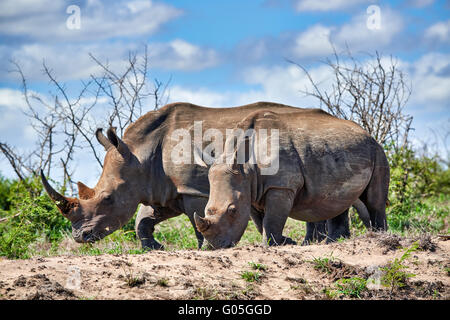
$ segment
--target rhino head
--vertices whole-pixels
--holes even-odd
[[[100,128],[96,134],[97,138],[107,151],[104,162],[102,174],[95,188],[90,188],[78,181],[79,198],[72,198],[63,196],[53,189],[41,170],[41,178],[44,188],[59,210],[72,224],[72,233],[75,240],[80,243],[91,242],[101,239],[123,226],[133,215],[142,197],[142,190],[139,186],[139,180],[142,175],[139,162],[130,150],[129,146],[116,135],[114,127],[107,130],[107,138],[102,134]]]
[[[251,188],[253,171],[247,162],[239,163],[237,154],[238,146],[234,151],[231,157],[231,161],[227,159],[228,155],[224,154],[220,157],[218,161],[211,166],[208,173],[210,188],[209,200],[205,208],[205,217],[203,218],[195,213],[194,217],[197,229],[201,232],[207,241],[208,247],[212,249],[227,248],[236,245],[242,236],[248,224],[251,210]],[[248,153],[248,138],[243,145]]]

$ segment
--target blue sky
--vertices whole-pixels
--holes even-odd
[[[17,75],[10,73],[11,65],[7,62],[12,59],[21,65],[32,90],[43,97],[49,97],[49,82],[41,72],[43,59],[50,66],[58,78],[75,92],[81,80],[98,71],[88,56],[89,51],[119,69],[129,50],[141,50],[144,44],[149,45],[151,75],[165,81],[171,78],[170,101],[186,101],[207,106],[232,106],[264,100],[279,102],[301,107],[317,107],[318,103],[299,94],[307,83],[304,74],[285,61],[289,59],[306,66],[317,79],[327,78],[328,74],[320,62],[331,54],[331,42],[339,49],[348,44],[355,54],[378,51],[385,55],[393,55],[411,80],[413,93],[406,109],[414,118],[414,140],[416,144],[433,141],[434,135],[430,129],[448,131],[450,124],[450,2],[441,0],[407,0],[403,1],[345,0],[316,1],[310,0],[239,0],[216,1],[194,0],[151,1],[147,0],[123,1],[3,0],[0,5],[0,112],[2,119],[0,126],[0,141],[16,146],[19,151],[30,149],[34,142],[32,129],[20,110],[24,104]],[[81,11],[80,30],[71,30],[66,27],[67,14],[66,10],[69,5],[77,5]],[[380,30],[368,30],[366,23],[368,18],[367,9],[371,4],[380,7]],[[14,176],[5,160],[0,156],[0,170],[4,175]],[[79,178],[84,179],[86,170],[79,169]],[[442,144],[438,150],[445,150]]]

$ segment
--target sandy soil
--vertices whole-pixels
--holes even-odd
[[[361,295],[362,299],[450,299],[450,242],[434,237],[421,243],[422,250],[416,251],[404,263],[415,276],[407,280],[407,285],[391,293],[389,289],[376,283],[382,268],[395,258],[399,258],[405,251],[398,246],[408,247],[413,239],[400,238],[387,234],[368,234],[363,236],[330,245],[290,246],[276,247],[250,246],[214,251],[185,250],[168,252],[154,251],[139,255],[62,256],[16,260],[0,259],[0,299],[329,299],[324,289],[335,289],[335,281],[345,278],[357,277],[375,279]],[[259,278],[252,282],[243,279],[242,274],[247,271],[255,272],[250,262],[265,266],[265,270],[258,270]],[[329,272],[317,270],[313,262],[314,258],[331,258],[335,261],[329,265]],[[338,294],[335,298],[349,298]]]

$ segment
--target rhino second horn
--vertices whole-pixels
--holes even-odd
[[[206,219],[200,216],[195,212],[194,213],[194,218],[197,229],[201,232],[205,232],[209,227],[210,226],[210,222]]]

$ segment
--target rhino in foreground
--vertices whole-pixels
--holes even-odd
[[[138,214],[136,226],[137,234],[141,241],[143,247],[152,248],[162,247],[153,237],[154,225],[164,220],[185,213],[195,227],[193,212],[203,213],[209,197],[208,167],[195,161],[184,163],[175,163],[172,158],[173,151],[179,145],[179,141],[173,138],[180,128],[195,137],[195,122],[201,121],[201,134],[205,135],[210,128],[223,134],[228,128],[234,128],[236,123],[253,112],[265,109],[278,113],[294,112],[310,116],[321,113],[315,109],[303,109],[267,102],[260,102],[244,106],[231,108],[205,108],[186,103],[176,103],[168,105],[156,111],[149,112],[128,127],[121,140],[111,127],[105,137],[99,129],[95,135],[107,151],[100,179],[94,189],[78,182],[79,198],[65,197],[54,190],[41,172],[42,182],[48,194],[55,202],[61,213],[72,222],[72,235],[77,242],[93,242],[103,238],[124,225],[132,218],[139,204],[143,204]],[[345,235],[348,231],[340,220],[327,222],[335,232]],[[196,235],[201,248],[203,240],[202,234],[196,230]],[[190,153],[188,159],[193,160]],[[211,143],[205,140],[204,144]]]
[[[229,149],[209,169],[210,194],[204,217],[194,214],[197,228],[205,237],[211,248],[226,248],[235,245],[241,238],[245,230],[250,216],[263,234],[263,243],[269,245],[292,244],[292,240],[282,235],[283,228],[288,217],[309,222],[315,222],[334,218],[340,215],[355,203],[364,204],[368,211],[371,227],[376,230],[387,230],[385,207],[387,199],[389,182],[389,167],[383,148],[364,130],[354,122],[336,118],[325,112],[278,114],[268,111],[258,111],[244,118],[237,126],[244,132],[251,130],[251,134],[225,142]],[[263,174],[267,169],[267,160],[264,164],[255,156],[257,147],[262,148],[255,141],[259,132],[270,132],[272,137],[275,133],[275,128],[279,139],[278,150],[271,157],[277,157],[278,169],[275,174]]]

